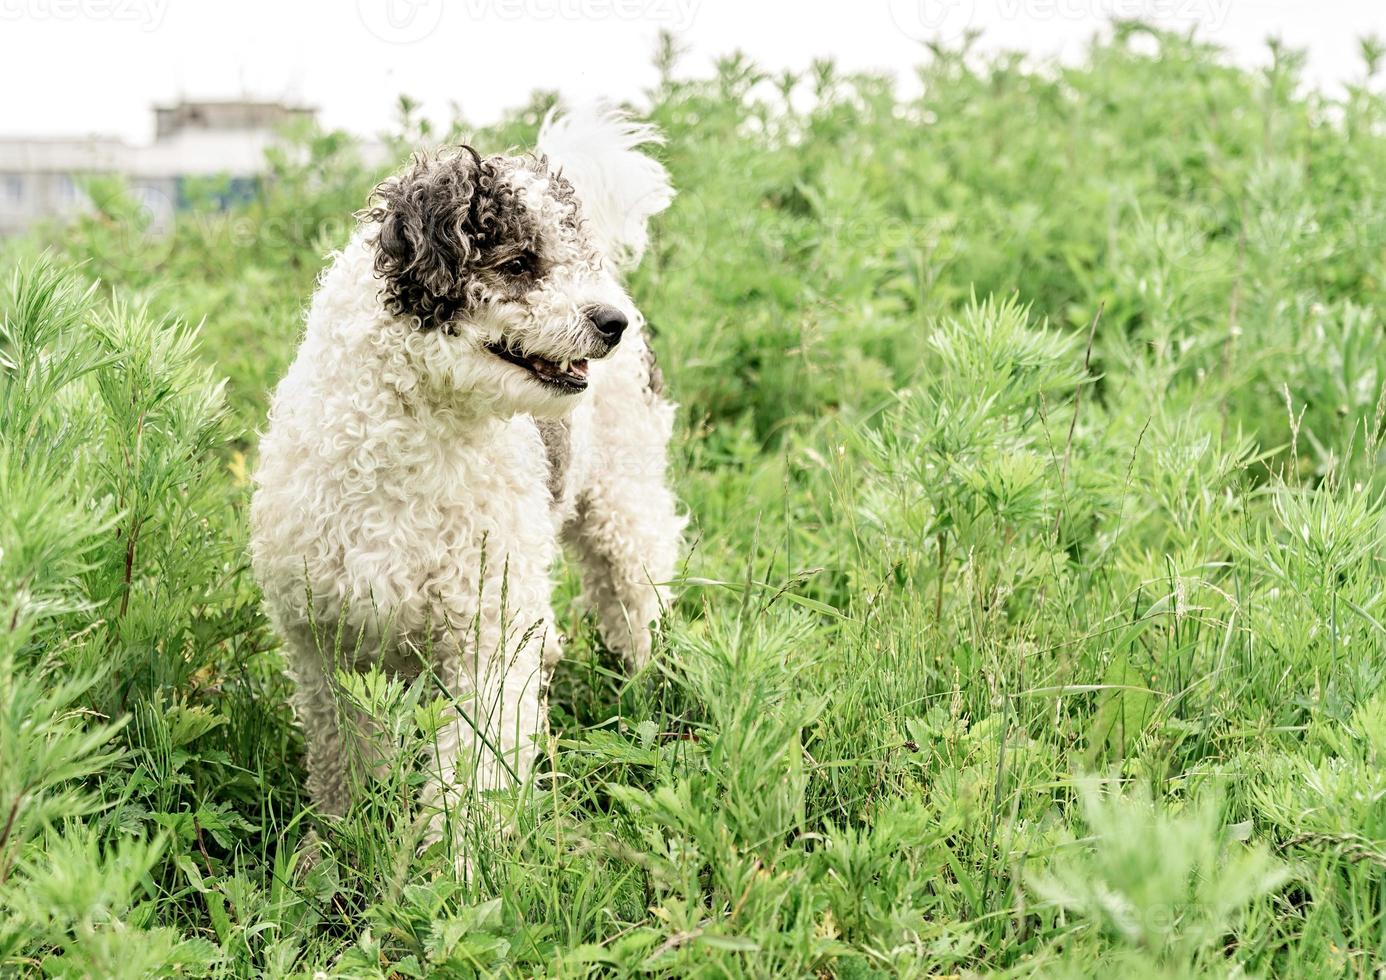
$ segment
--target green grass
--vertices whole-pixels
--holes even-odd
[[[0,973],[62,976],[933,976],[1377,976],[1386,960],[1386,571],[1382,434],[1386,405],[1386,116],[1377,45],[1365,42],[1362,83],[1337,100],[1303,89],[1296,53],[1279,48],[1268,70],[1245,72],[1203,44],[1157,33],[1154,58],[1128,25],[1072,69],[938,50],[920,70],[924,95],[906,102],[879,78],[842,76],[824,62],[800,76],[768,77],[734,56],[709,79],[687,79],[666,47],[650,116],[667,132],[666,161],[681,191],[631,289],[648,315],[682,418],[674,450],[680,494],[693,518],[685,579],[660,639],[657,669],[625,684],[561,571],[558,610],[571,652],[553,688],[553,734],[540,775],[468,829],[475,874],[462,882],[439,847],[418,850],[413,767],[396,765],[344,820],[317,821],[309,809],[277,646],[261,615],[245,554],[246,479],[268,391],[288,363],[315,276],[375,178],[341,134],[307,133],[260,198],[230,215],[194,210],[165,238],[149,235],[120,186],[92,187],[101,209],[75,226],[7,244],[0,354]],[[410,758],[438,720],[435,692],[376,676],[347,685]],[[528,143],[549,95],[474,138],[488,150]],[[404,105],[400,145],[423,129]]]

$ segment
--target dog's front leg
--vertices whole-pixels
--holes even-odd
[[[436,658],[434,676],[447,703],[448,720],[438,732],[428,763],[430,778],[424,794],[425,812],[430,816],[430,840],[446,837],[453,842],[459,868],[466,869],[472,864],[470,830],[485,830],[490,810],[484,797],[487,792],[525,782],[533,766],[537,740],[547,725],[542,703],[542,634],[529,638],[511,655],[474,656],[468,648],[477,644],[475,635]],[[483,648],[489,645],[483,632]]]
[[[306,625],[284,630],[286,669],[295,686],[290,700],[298,723],[304,731],[306,747],[307,788],[319,815],[338,817],[346,814],[368,774],[382,770],[385,761],[375,721],[350,703],[334,677],[340,659],[333,643],[322,641],[312,628]]]
[[[628,672],[636,672],[649,662],[652,646],[650,631],[668,600],[668,582],[674,575],[684,521],[677,511],[674,496],[664,481],[662,459],[647,472],[612,467],[588,488],[566,535],[581,565],[584,597],[597,614],[602,637],[608,647],[621,656]]]

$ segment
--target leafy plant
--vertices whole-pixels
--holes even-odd
[[[379,674],[342,675],[343,705],[393,748],[346,815],[316,815],[302,794],[301,741],[245,556],[244,510],[269,388],[284,374],[324,254],[342,245],[381,171],[347,134],[301,128],[253,189],[210,180],[166,211],[114,180],[91,183],[92,210],[71,224],[0,243],[8,285],[0,294],[0,974],[71,976],[926,976],[930,975],[1369,976],[1386,960],[1382,495],[1386,154],[1380,42],[1363,42],[1364,77],[1337,97],[1306,89],[1299,54],[1276,44],[1264,69],[1242,70],[1204,41],[1123,21],[1079,63],[1038,66],[971,45],[923,51],[917,96],[825,61],[774,76],[737,54],[696,78],[664,37],[648,106],[679,193],[630,283],[682,412],[675,464],[692,543],[651,671],[629,682],[614,669],[567,568],[558,568],[558,614],[568,653],[549,690],[553,732],[532,782],[491,796],[465,817],[465,861],[422,834],[419,764],[441,717],[436,689]],[[494,127],[433,126],[404,98],[390,152],[461,137],[488,151],[528,145],[554,94],[541,92]]]

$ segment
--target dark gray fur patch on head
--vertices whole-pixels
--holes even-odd
[[[547,162],[495,156],[485,158],[466,145],[435,155],[418,154],[404,172],[379,184],[372,195],[372,205],[359,216],[376,224],[374,270],[383,284],[380,295],[387,311],[396,316],[416,317],[423,330],[443,326],[488,298],[519,299],[541,280],[546,271],[541,227],[521,199],[512,177],[521,166],[545,174]],[[581,223],[571,185],[556,175],[551,182],[551,194],[567,208],[559,231],[578,235]]]
[[[544,444],[549,467],[548,488],[552,498],[555,502],[561,499],[571,454],[571,440],[568,423],[565,419],[537,418],[535,421]]]

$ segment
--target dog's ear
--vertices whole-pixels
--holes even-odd
[[[386,310],[397,316],[415,317],[423,330],[445,325],[469,304],[473,268],[478,257],[479,199],[496,183],[492,167],[470,146],[462,146],[456,154],[434,157],[417,154],[408,170],[379,184],[372,196],[373,206],[360,214],[363,219],[376,223],[374,270],[383,283],[381,294]]]

